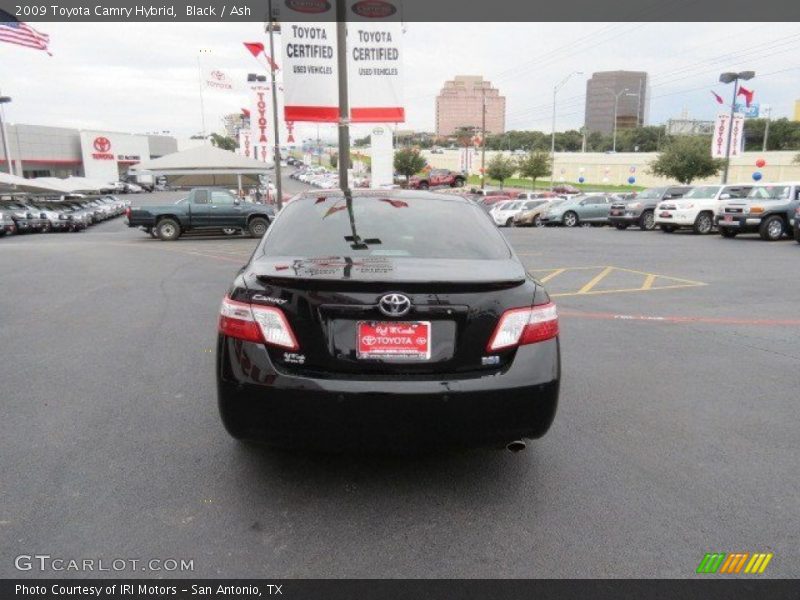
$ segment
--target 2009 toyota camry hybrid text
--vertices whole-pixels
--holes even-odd
[[[304,193],[293,198],[282,211],[234,281],[221,306],[217,352],[218,399],[222,420],[230,435],[278,446],[342,449],[373,447],[399,449],[448,445],[523,445],[522,439],[542,437],[554,419],[559,394],[560,360],[557,311],[544,288],[531,276],[483,210],[465,198],[420,191],[357,191],[349,202],[341,192]]]

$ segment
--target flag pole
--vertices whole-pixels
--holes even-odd
[[[206,138],[206,128],[204,104],[203,88],[202,73],[202,69],[200,59],[200,55],[205,52],[209,51],[201,48],[198,53],[197,57],[198,74],[198,78],[200,99],[201,119],[203,140],[207,139]]]
[[[280,132],[278,116],[277,86],[275,72],[274,25],[272,6],[272,0],[269,0],[268,5],[268,28],[271,59],[267,61],[271,76],[272,101],[274,128],[274,155],[276,186],[277,204],[278,211],[282,208],[282,187],[281,166],[280,145],[279,136]]]

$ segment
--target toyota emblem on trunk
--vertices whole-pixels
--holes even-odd
[[[404,295],[394,293],[385,295],[379,300],[379,308],[385,315],[393,317],[400,317],[405,315],[411,310],[411,302],[409,298]]]

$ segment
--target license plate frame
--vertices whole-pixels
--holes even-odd
[[[418,361],[426,361],[431,359],[432,337],[431,321],[357,321],[356,326],[356,355],[359,360],[384,359]],[[389,341],[394,339],[404,339],[403,343]]]

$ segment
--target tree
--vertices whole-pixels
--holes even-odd
[[[540,151],[532,151],[518,161],[518,169],[521,177],[532,179],[531,189],[535,189],[535,183],[538,178],[547,176],[551,174],[551,161],[550,157],[546,152]]]
[[[501,154],[496,154],[487,165],[486,173],[490,179],[496,180],[500,182],[500,186],[502,191],[504,181],[512,176],[517,170],[517,166],[514,160]]]
[[[410,177],[424,169],[427,164],[427,162],[417,149],[407,148],[396,151],[394,157],[394,168],[396,172],[406,177],[406,183],[408,184]]]
[[[237,142],[232,138],[225,136],[220,135],[216,133],[212,133],[209,138],[213,146],[217,147],[224,150],[234,151],[238,146]]]
[[[706,136],[698,137],[679,136],[673,139],[650,165],[651,174],[677,180],[678,182],[688,185],[695,179],[709,177],[717,174],[724,167],[725,161],[721,159],[715,159],[711,157],[709,140]]]

